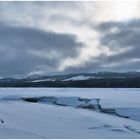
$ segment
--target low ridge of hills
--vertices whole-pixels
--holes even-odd
[[[18,79],[12,78],[4,78],[0,79],[0,87],[81,87],[79,88],[84,87],[104,87],[102,88],[109,87],[122,87],[127,88],[131,87],[138,88],[140,87],[140,72],[135,72],[135,71],[133,72],[126,72],[122,73],[114,72],[107,72],[89,73],[80,73],[72,74],[60,75],[48,76],[38,75],[34,75],[27,77]]]

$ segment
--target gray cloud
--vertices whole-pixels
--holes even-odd
[[[104,63],[107,64],[114,63],[120,63],[120,64],[116,66],[114,64],[114,69],[119,70],[123,69],[126,71],[131,69],[132,70],[139,70],[140,68],[140,66],[137,64],[140,62],[137,62],[140,57],[139,53],[140,51],[140,38],[139,40],[140,34],[140,19],[135,19],[130,21],[124,22],[109,22],[101,23],[98,27],[98,31],[99,31],[101,35],[100,40],[101,46],[105,46],[105,47],[109,48],[110,51],[114,51],[120,49],[124,50],[124,51],[116,53],[116,54],[104,57],[106,58]]]
[[[69,56],[73,57],[78,54],[77,49],[83,46],[83,44],[79,42],[77,42],[76,37],[77,36],[67,34],[63,34],[50,32],[45,31],[32,28],[22,27],[12,27],[5,24],[0,24],[0,53],[1,57],[0,62],[1,67],[0,71],[0,75],[4,76],[19,75],[23,75],[36,70],[39,69],[43,68],[43,70],[49,73],[56,71],[57,71],[57,67],[62,60]]]
[[[94,30],[96,30],[100,35],[99,41],[101,49],[102,49],[102,45],[103,46],[109,49],[110,53],[109,55],[105,53],[95,58],[90,59],[84,66],[81,66],[76,68],[72,68],[66,69],[67,73],[71,72],[86,72],[109,71],[119,71],[119,72],[123,71],[127,71],[140,70],[140,23],[140,19],[132,19],[134,20],[123,22],[105,22],[100,24],[96,26],[94,26]]]
[[[123,14],[123,17],[119,15],[114,15],[112,9],[115,3],[105,2],[0,2],[0,67],[1,65],[0,76],[6,76],[23,75],[38,71],[43,71],[47,74],[60,72],[62,66],[64,66],[62,73],[85,72],[108,71],[117,71],[140,70],[139,66],[140,58],[139,54],[140,50],[139,43],[140,45],[140,21],[138,12],[132,12],[129,18]],[[132,17],[138,18],[133,20]],[[116,21],[116,18],[121,20]],[[122,20],[124,16],[125,20]]]
[[[130,47],[132,48],[127,50],[121,54],[118,54],[120,58],[120,56],[121,56],[125,58],[129,57],[130,58],[139,58],[140,56],[139,57],[140,46],[139,48],[140,41],[139,36],[140,38],[140,20],[138,19],[136,20],[134,20],[126,22],[112,22],[104,23],[99,26],[102,37],[100,39],[101,45],[104,45],[110,48],[110,49],[119,48],[130,48]],[[116,29],[116,31],[112,32],[110,31],[114,29]]]

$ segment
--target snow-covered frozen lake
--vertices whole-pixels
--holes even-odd
[[[140,138],[140,89],[120,89],[88,88],[0,88],[0,138],[50,138],[48,139],[57,138],[80,138],[78,139],[86,138],[84,139],[93,138]]]

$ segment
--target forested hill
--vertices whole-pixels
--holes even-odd
[[[6,78],[0,79],[0,87],[77,87],[81,88],[92,87],[96,87],[107,88],[111,87],[118,88],[116,87],[123,88],[140,88],[140,72],[128,72],[124,73],[108,72],[100,72],[96,73],[86,73],[70,74],[64,75],[46,76],[34,75],[24,78],[18,79],[10,78]]]

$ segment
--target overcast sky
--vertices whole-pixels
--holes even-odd
[[[45,75],[56,74],[84,72],[113,71],[123,72],[126,71],[140,71],[140,1],[129,0],[131,1],[117,1],[115,2],[111,1],[73,2],[4,2],[0,1],[0,77],[27,76],[25,75],[41,74]]]

